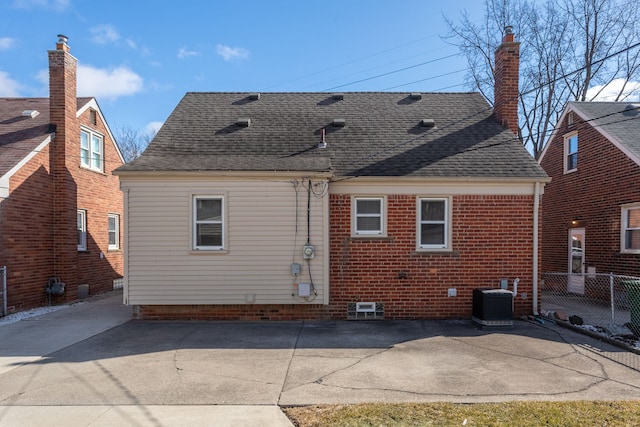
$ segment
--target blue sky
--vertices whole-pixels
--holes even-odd
[[[171,2],[144,0],[3,0],[0,4],[0,97],[48,97],[47,50],[54,49],[59,33],[68,35],[71,52],[79,61],[78,96],[95,96],[112,130],[125,126],[142,131],[164,121],[187,91],[403,91],[464,91],[465,62],[456,48],[441,39],[448,32],[442,14],[456,20],[465,8],[473,20],[482,20],[482,2],[478,0],[459,0],[455,2],[437,2],[422,0],[326,0],[318,1],[284,0],[254,1],[184,0]]]

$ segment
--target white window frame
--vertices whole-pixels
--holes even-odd
[[[576,171],[578,167],[579,143],[578,134],[577,132],[573,132],[564,136],[564,147],[563,151],[564,155],[563,162],[564,170],[564,174]],[[575,167],[570,169],[569,168],[569,157],[575,155]],[[576,138],[576,151],[570,151],[570,141],[574,138]]]
[[[81,167],[99,172],[104,172],[104,136],[89,129],[85,128],[81,128],[80,145],[80,163]],[[98,148],[96,151],[94,144],[94,140],[98,142]],[[86,140],[88,146],[83,145]],[[82,137],[86,134],[86,139]]]
[[[378,196],[354,196],[352,199],[352,236],[386,236],[386,197]],[[371,217],[380,218],[380,228],[377,230],[358,230],[358,218],[364,218],[366,217]],[[358,213],[358,201],[378,201],[380,206],[379,213],[375,214]]]
[[[621,208],[621,223],[620,243],[621,253],[636,254],[640,254],[640,249],[627,248],[626,240],[627,241],[626,235],[628,230],[640,230],[640,228],[628,228],[628,212],[632,210],[640,210],[640,203],[634,203],[636,204],[623,205]]]
[[[120,214],[108,214],[108,228],[107,226],[108,234],[108,250],[116,250],[120,249]],[[115,229],[110,229],[110,219],[115,219]],[[115,243],[112,245],[110,237],[113,232],[115,239]]]
[[[451,199],[448,197],[417,197],[417,227],[416,234],[417,250],[428,251],[451,251],[452,219]],[[423,244],[421,240],[422,238],[422,225],[426,224],[440,224],[444,226],[444,242],[441,244]],[[429,201],[444,202],[444,218],[441,220],[422,220],[422,201]]]
[[[192,195],[192,249],[195,251],[226,251],[226,218],[225,197],[221,195]],[[221,245],[217,246],[206,246],[197,244],[197,236],[198,224],[221,224]],[[211,220],[205,221],[197,219],[197,200],[220,200],[221,206],[221,220]]]
[[[79,241],[77,244],[77,251],[87,251],[87,210],[77,209],[77,230]]]

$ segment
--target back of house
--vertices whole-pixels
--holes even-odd
[[[496,55],[510,72],[499,74],[495,112],[479,93],[186,93],[142,156],[118,169],[125,206],[125,303],[133,305],[138,319],[368,319],[455,318],[471,316],[473,290],[520,282],[514,304],[516,315],[535,311],[539,257],[539,200],[548,177],[517,139],[517,44],[510,33]]]

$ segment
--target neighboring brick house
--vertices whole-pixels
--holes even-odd
[[[539,259],[539,199],[548,177],[514,134],[517,127],[517,84],[519,45],[509,33],[496,53],[497,103],[494,112],[480,93],[186,93],[142,156],[117,170],[125,197],[125,303],[135,306],[134,316],[147,319],[161,319],[471,318],[473,288],[498,287],[501,279],[520,279],[515,305],[515,315],[536,312]]]
[[[617,102],[569,102],[538,162],[553,179],[546,188],[543,200],[544,212],[542,228],[545,243],[542,268],[544,272],[597,273],[613,273],[623,275],[640,276],[640,104]],[[578,293],[584,290],[584,278],[581,283],[569,284]]]
[[[7,266],[7,312],[18,311],[48,304],[50,295],[44,290],[52,277],[65,284],[64,294],[52,296],[52,302],[70,301],[88,293],[98,293],[113,289],[114,281],[123,275],[122,229],[123,202],[118,180],[110,171],[123,164],[123,159],[95,98],[76,98],[76,76],[77,60],[71,55],[65,37],[60,37],[55,50],[49,51],[50,98],[0,98],[0,266]]]

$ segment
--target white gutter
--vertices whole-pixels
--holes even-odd
[[[533,217],[533,263],[532,276],[533,286],[532,290],[533,306],[533,314],[538,316],[538,282],[539,278],[538,266],[539,258],[538,254],[539,248],[539,216],[540,194],[540,182],[536,182],[534,185],[534,194]]]

